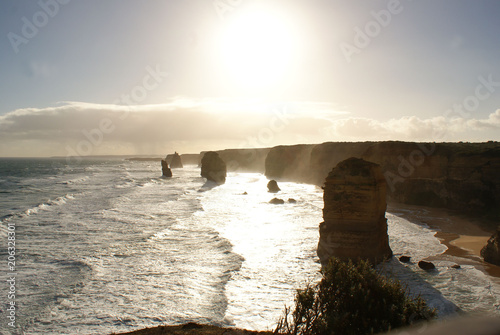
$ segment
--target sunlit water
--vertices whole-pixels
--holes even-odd
[[[174,170],[174,179],[161,179],[159,162],[133,162],[118,160],[83,161],[69,166],[64,160],[0,160],[0,189],[1,289],[0,324],[2,333],[51,334],[107,334],[166,324],[177,324],[191,321],[261,330],[273,328],[286,305],[292,305],[295,290],[318,278],[316,249],[323,205],[321,188],[307,184],[281,183],[282,193],[268,194],[264,175],[248,173],[230,173],[224,186],[213,187],[201,178],[197,166]],[[456,306],[467,312],[498,313],[500,286],[497,281],[468,265],[459,270],[449,268],[450,262],[437,262],[438,272],[427,273],[417,268],[415,264],[403,265],[394,259],[382,269],[406,281],[413,294],[420,294],[444,316],[454,312]],[[416,259],[441,254],[445,249],[428,229],[388,213],[391,246],[395,254],[410,254]],[[7,325],[6,312],[7,293],[6,228],[8,224],[16,226],[16,302],[17,306],[16,333]],[[276,195],[287,202],[282,205],[272,205],[267,202]],[[289,197],[297,203],[288,202]]]

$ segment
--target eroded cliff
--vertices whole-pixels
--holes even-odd
[[[448,208],[500,219],[500,142],[478,143],[423,143],[388,141],[389,142],[325,143],[316,145],[280,146],[271,149],[266,160],[266,177],[280,180],[291,180],[322,185],[329,171],[341,161],[351,157],[357,157],[379,164],[387,184],[388,199],[400,203]]]

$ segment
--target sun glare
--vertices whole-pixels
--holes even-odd
[[[243,8],[229,18],[221,34],[219,49],[220,57],[224,67],[234,81],[246,87],[257,87],[266,88],[284,81],[293,64],[299,50],[298,45],[298,36],[293,25],[289,19],[277,11],[261,8]]]

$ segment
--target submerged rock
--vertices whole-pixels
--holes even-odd
[[[276,198],[274,198],[270,200],[269,203],[272,204],[283,204],[286,202],[282,199]]]
[[[176,152],[175,152],[171,159],[170,168],[174,169],[175,168],[183,168],[182,160],[181,159],[180,155]]]
[[[205,153],[201,161],[201,176],[205,178],[209,181],[212,181],[218,184],[224,184],[226,177],[227,173],[226,166],[225,162],[219,157],[218,153],[212,151],[208,151],[210,152]]]
[[[379,165],[357,158],[350,158],[339,163],[329,174],[325,181],[324,194],[324,204],[323,215],[324,221],[320,225],[320,239],[318,245],[317,253],[323,266],[327,263],[332,256],[345,260],[351,259],[355,261],[359,259],[366,259],[374,264],[392,257],[392,251],[389,246],[387,231],[387,221],[385,217],[386,205],[386,182]]]
[[[296,199],[290,198],[288,200],[289,203],[295,203],[298,201],[294,200]]]
[[[481,255],[487,263],[488,262],[500,266],[500,227],[499,225],[496,232],[492,235],[488,241],[486,246],[481,249]]]
[[[418,266],[422,269],[426,271],[430,271],[435,269],[435,265],[431,262],[429,262],[421,260],[421,261],[418,262]]]
[[[172,177],[172,172],[168,165],[167,161],[165,160],[161,160],[162,171],[162,175],[165,177]]]
[[[269,192],[273,193],[277,193],[277,192],[281,191],[281,190],[278,185],[276,181],[277,180],[270,180],[267,185],[268,191]]]

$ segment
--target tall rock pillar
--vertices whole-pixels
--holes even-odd
[[[172,177],[172,172],[168,165],[167,161],[165,160],[161,160],[162,170],[162,175],[165,177]]]
[[[386,206],[386,183],[379,165],[357,158],[350,158],[339,163],[329,174],[325,181],[323,217],[324,221],[320,225],[320,238],[317,252],[322,264],[326,265],[330,257],[334,256],[344,260],[366,259],[374,264],[392,257],[392,251],[389,246],[387,231],[387,220],[385,216]]]
[[[209,181],[217,182],[215,183],[219,184],[224,184],[226,179],[227,171],[226,165],[224,161],[220,158],[217,152],[210,151],[205,153],[201,161],[201,176],[205,178]]]

